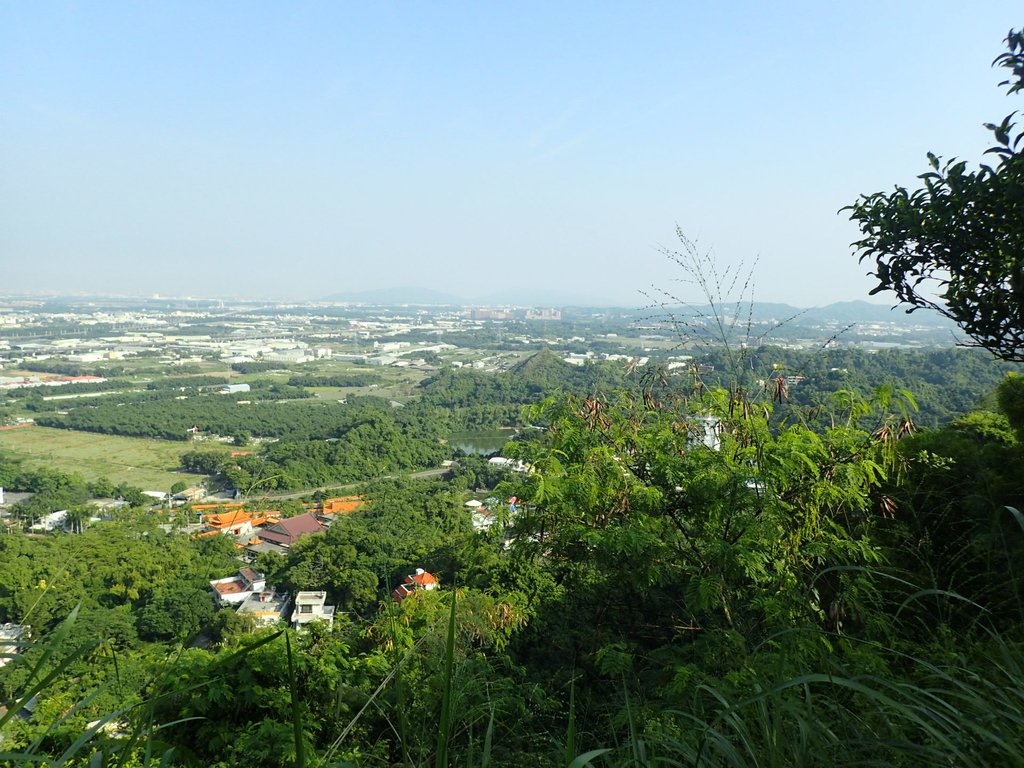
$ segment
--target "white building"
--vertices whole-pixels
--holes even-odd
[[[14,656],[20,652],[22,644],[27,638],[29,631],[29,627],[25,625],[6,623],[0,626],[0,668],[12,661]]]
[[[695,418],[695,425],[697,436],[690,440],[691,445],[703,445],[713,450],[720,450],[721,446],[721,432],[720,419],[710,416],[703,416]]]
[[[496,521],[494,514],[491,510],[484,508],[478,508],[472,513],[471,520],[474,530],[478,532],[483,533],[490,529]]]
[[[328,627],[332,627],[335,611],[335,606],[325,604],[327,596],[326,591],[301,591],[296,594],[295,607],[291,617],[291,623],[294,628],[300,629],[314,621],[320,621],[326,623]]]
[[[262,358],[268,362],[293,363],[301,363],[308,362],[313,359],[306,350],[300,348],[274,351],[267,353]]]
[[[528,466],[521,461],[498,456],[495,456],[488,459],[488,464],[494,467],[499,467],[509,469],[516,472],[527,472]]]
[[[67,518],[68,510],[60,510],[38,518],[38,522],[30,526],[30,530],[50,532],[64,527]]]
[[[272,589],[268,588],[261,591],[251,593],[242,601],[237,610],[237,614],[251,617],[257,626],[264,627],[273,625],[279,621],[286,619],[290,605],[289,595],[285,593],[278,593]]]
[[[214,592],[215,598],[219,606],[238,606],[254,593],[266,591],[266,583],[264,574],[252,568],[246,567],[239,570],[237,575],[231,577],[215,580],[209,582]]]

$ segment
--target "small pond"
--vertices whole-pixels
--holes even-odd
[[[495,429],[493,430],[480,430],[452,433],[449,437],[449,444],[461,450],[467,454],[477,454],[486,455],[499,452],[506,442],[515,436],[515,430],[509,429],[502,430]]]

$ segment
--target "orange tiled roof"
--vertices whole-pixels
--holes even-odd
[[[357,495],[326,499],[323,503],[323,512],[326,514],[347,514],[356,510],[365,504],[366,500],[363,496]]]
[[[406,598],[418,590],[429,590],[434,588],[438,583],[437,578],[431,573],[418,569],[417,573],[405,577],[404,582],[400,584],[392,591],[391,595],[396,601],[400,603]]]
[[[424,571],[424,572],[411,575],[406,580],[407,583],[411,582],[417,584],[422,587],[426,587],[429,585],[438,583],[437,579],[433,574]]]
[[[208,527],[221,530],[238,525],[242,525],[246,523],[252,523],[252,519],[247,513],[240,509],[220,514],[210,514],[205,517],[204,522]]]

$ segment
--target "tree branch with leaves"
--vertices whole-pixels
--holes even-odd
[[[968,345],[984,347],[1005,360],[1024,361],[1024,155],[1021,151],[1024,131],[1018,128],[1012,112],[998,124],[986,123],[995,143],[986,153],[995,161],[969,170],[966,160],[946,159],[928,152],[930,170],[918,177],[924,185],[914,191],[898,186],[893,192],[864,195],[847,210],[865,237],[853,243],[861,261],[875,262],[871,273],[879,282],[870,294],[892,291],[908,313],[924,308],[936,311],[956,322],[972,340]],[[1012,75],[1001,83],[1011,96],[1024,88],[1024,32],[1010,31],[1006,39],[1007,52],[996,58],[992,65],[1011,70]]]

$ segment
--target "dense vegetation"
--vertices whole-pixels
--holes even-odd
[[[493,375],[466,369],[445,369],[422,383],[422,403],[447,411],[455,429],[480,428],[516,424],[521,407],[546,395],[562,391],[593,391],[625,385],[624,370],[609,363],[582,367],[569,366],[548,350],[542,350],[503,374]]]
[[[820,405],[826,412],[830,407],[835,391],[846,390],[868,398],[877,387],[891,386],[912,391],[918,407],[914,421],[920,426],[936,428],[980,406],[1008,373],[1020,370],[1020,366],[996,359],[982,351],[959,348],[936,350],[888,350],[873,352],[847,348],[834,349],[828,348],[812,352],[765,346],[744,357],[744,363],[755,371],[760,388],[781,406],[791,404],[805,408]],[[728,386],[731,366],[727,357],[720,349],[701,358],[716,366],[715,372],[701,376],[706,383]],[[779,416],[789,415],[790,408],[779,407]],[[784,379],[782,388],[778,387],[778,378]]]
[[[281,402],[311,398],[308,387],[364,387],[380,381],[378,373],[292,376],[287,382],[254,381],[250,392],[227,395],[214,394],[226,380],[216,376],[172,377],[147,383],[142,393],[125,381],[80,385],[75,392],[125,390],[99,400],[42,400],[54,391],[48,387],[16,390],[14,396],[27,400],[40,425],[131,436],[186,440],[195,425],[204,433],[229,436],[238,434],[294,440],[326,439],[338,436],[353,419],[342,404],[331,402],[312,404]],[[921,408],[916,420],[923,426],[937,426],[973,409],[1014,366],[976,351],[962,349],[870,352],[846,348],[810,351],[764,346],[746,351],[743,363],[758,374],[757,385],[767,391],[775,388],[779,377],[800,377],[785,386],[785,400],[801,405],[828,404],[835,390],[850,390],[865,397],[876,387],[888,384],[912,390]],[[628,376],[626,364],[598,363],[579,367],[567,366],[552,353],[545,349],[507,372],[493,375],[468,369],[444,369],[421,383],[421,403],[445,411],[443,430],[483,429],[517,424],[521,406],[558,391],[607,392],[620,387],[636,387],[642,372]],[[720,348],[712,346],[694,351],[693,365],[715,368],[701,377],[705,386],[729,386],[727,371],[734,367]],[[693,373],[686,367],[670,371],[674,388],[681,393],[693,389]],[[665,354],[651,359],[652,370],[667,365]],[[357,407],[360,397],[348,398],[349,409]]]
[[[233,457],[225,456],[216,464],[216,472],[228,480],[233,487],[249,492],[254,489],[301,489],[361,481],[400,471],[439,466],[452,453],[443,440],[445,424],[442,413],[416,404],[398,409],[377,398],[350,399],[347,405],[330,407],[331,418],[316,422],[316,414],[324,409],[306,409],[292,411],[309,421],[291,424],[283,439],[268,446],[257,454]],[[297,429],[307,423],[318,429],[329,428],[313,438],[323,435],[325,439],[301,439]],[[183,456],[183,467],[195,470],[193,455]]]
[[[80,364],[63,361],[37,360],[23,361],[21,366],[24,370],[42,373],[57,374],[67,376],[79,376],[90,375],[111,378],[125,375],[127,371],[126,367],[122,365],[108,365]]]
[[[14,517],[30,525],[43,516],[62,509],[68,510],[73,519],[80,520],[92,512],[92,508],[85,506],[85,502],[95,498],[122,500],[135,505],[143,505],[145,498],[140,489],[123,484],[114,484],[103,478],[90,482],[76,474],[68,474],[47,468],[29,468],[18,458],[0,453],[0,488],[10,491],[32,493],[30,497],[14,505],[11,511]]]
[[[233,363],[231,369],[242,374],[253,374],[264,373],[272,371],[279,371],[283,369],[283,364],[274,362],[252,361],[253,362]]]
[[[299,375],[291,376],[288,380],[289,386],[302,387],[364,387],[381,383],[385,380],[379,374],[369,373],[355,373],[351,374],[319,375]]]
[[[166,722],[154,747],[173,750],[173,765],[281,765],[297,761],[291,696],[301,701],[301,750],[332,760],[417,764],[437,754],[440,730],[453,764],[468,764],[488,740],[494,764],[566,765],[565,755],[624,745],[604,758],[625,764],[630,750],[704,764],[861,764],[919,764],[950,753],[957,764],[1008,764],[1015,754],[1013,687],[1022,612],[1018,563],[1024,534],[1011,509],[1024,503],[1021,378],[1007,379],[991,409],[970,414],[937,431],[911,435],[912,406],[907,396],[884,386],[871,398],[847,397],[823,430],[809,408],[790,404],[791,421],[773,427],[770,393],[740,399],[717,387],[687,396],[653,376],[647,384],[613,394],[567,393],[533,405],[526,418],[548,427],[508,447],[536,471],[495,475],[482,459],[469,459],[445,482],[383,480],[365,489],[373,504],[294,546],[286,557],[263,555],[257,565],[282,589],[324,589],[343,614],[335,627],[292,638],[293,670],[282,637],[250,630],[232,614],[214,612],[204,581],[237,568],[223,539],[193,541],[132,520],[96,524],[78,536],[0,538],[0,619],[30,621],[42,636],[58,632],[64,650],[50,665],[81,644],[92,649],[57,666],[66,685],[28,720],[10,722],[9,745],[53,754],[67,747],[88,720],[125,708],[126,728]],[[463,505],[465,487],[500,481],[496,496],[524,499],[507,532],[474,533]],[[386,594],[417,566],[440,575],[444,589],[394,604]],[[46,643],[20,657],[7,678],[7,695],[22,693]],[[92,745],[112,756],[144,748],[97,734]],[[448,690],[459,692],[444,722],[437,710]],[[710,416],[717,420],[718,449],[706,447]],[[58,712],[78,701],[87,702],[54,728]],[[457,594],[456,618],[449,648],[448,615]],[[174,640],[190,646],[168,658],[164,649]],[[62,629],[59,620],[77,606],[75,622]],[[993,697],[1006,698],[998,713],[985,708]],[[962,714],[950,721],[941,708],[955,705]],[[117,684],[88,699],[108,679]]]
[[[202,432],[229,436],[243,431],[262,436],[277,437],[294,432],[305,437],[330,436],[330,427],[316,427],[316,420],[326,418],[310,408],[308,415],[302,413],[303,405],[286,402],[313,397],[306,389],[268,381],[252,383],[250,392],[224,395],[208,390],[205,385],[191,388],[175,386],[158,388],[154,391],[121,393],[101,401],[74,405],[50,403],[39,408],[66,408],[66,415],[45,415],[35,418],[40,425],[138,437],[155,437],[171,440],[186,440],[191,438],[190,428],[198,426]]]

